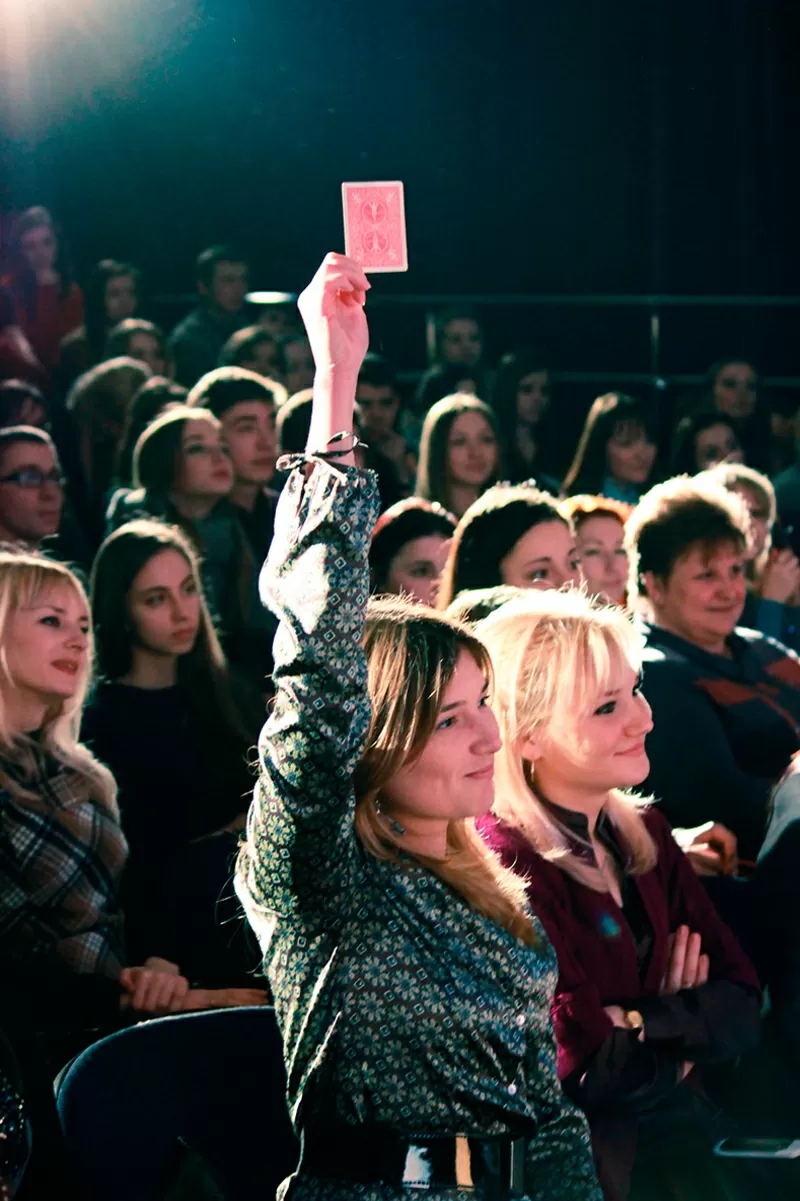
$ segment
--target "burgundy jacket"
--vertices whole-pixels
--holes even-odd
[[[674,1058],[722,1062],[748,1048],[740,1044],[740,1035],[752,1046],[752,1028],[745,1033],[718,1011],[713,986],[721,981],[742,988],[749,997],[760,995],[758,978],[731,931],[722,922],[684,854],[675,843],[669,825],[654,807],[645,812],[645,821],[658,847],[658,862],[650,872],[632,878],[652,927],[653,943],[644,979],[640,980],[634,939],[623,912],[610,895],[587,887],[538,854],[519,831],[491,816],[477,821],[482,836],[508,866],[526,879],[529,902],[556,950],[560,973],[552,1009],[559,1051],[559,1074],[564,1080],[583,1067],[615,1028],[603,1009],[613,1004],[640,1011],[645,1019],[648,1041],[662,1044]],[[683,923],[702,935],[703,951],[710,956],[710,977],[706,987],[660,998],[657,991],[667,963],[667,937]],[[709,1006],[695,1003],[702,993]]]

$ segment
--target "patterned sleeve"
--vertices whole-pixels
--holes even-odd
[[[556,1065],[557,1054],[554,1034],[550,1024],[546,1036],[537,1042],[538,1078],[554,1083],[536,1101],[538,1128],[536,1137],[530,1140],[527,1147],[525,1169],[527,1192],[532,1201],[602,1201],[602,1193],[597,1181],[588,1124],[585,1116],[566,1096],[557,1080]]]
[[[274,643],[274,706],[260,738],[260,777],[250,811],[240,884],[250,904],[276,915],[295,914],[306,928],[335,928],[352,881],[357,856],[352,775],[364,749],[370,717],[365,655],[361,646],[369,588],[367,553],[379,506],[374,474],[317,463],[307,480],[302,469],[295,469],[278,503],[273,543],[261,579],[262,597],[281,622]]]

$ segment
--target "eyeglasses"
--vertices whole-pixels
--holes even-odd
[[[62,489],[66,482],[59,470],[54,470],[48,473],[43,473],[40,469],[33,467],[28,467],[0,478],[0,484],[11,483],[27,489],[33,490],[42,488],[47,483],[52,483]]]

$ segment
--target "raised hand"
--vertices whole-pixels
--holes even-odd
[[[355,379],[368,349],[369,335],[364,308],[366,292],[371,286],[361,267],[353,260],[341,254],[329,253],[298,300],[298,306],[304,322],[314,358],[317,374],[339,373]]]

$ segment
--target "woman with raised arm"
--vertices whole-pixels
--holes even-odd
[[[368,548],[378,509],[374,474],[354,469],[352,427],[356,379],[369,339],[363,308],[368,282],[357,264],[339,255],[328,255],[300,302],[317,368],[308,454],[290,477],[279,502],[272,550],[262,578],[263,593],[281,621],[275,644],[275,705],[260,740],[261,769],[239,867],[238,888],[261,942],[284,1040],[290,1114],[304,1142],[300,1166],[278,1195],[331,1200],[357,1194],[368,1201],[389,1201],[422,1186],[430,1200],[452,1197],[456,1188],[476,1197],[517,1195],[539,1201],[600,1201],[584,1120],[559,1090],[549,1010],[557,969],[551,946],[524,904],[521,886],[480,843],[470,821],[492,805],[492,759],[500,743],[487,701],[488,658],[479,642],[447,618],[394,597],[369,603]]]

